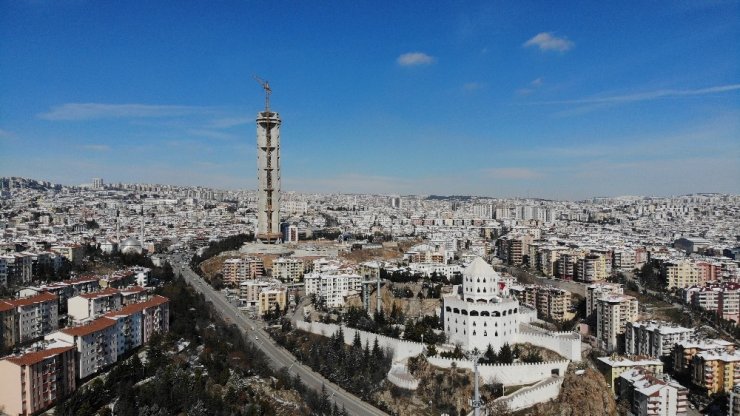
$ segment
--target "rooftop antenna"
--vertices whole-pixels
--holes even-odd
[[[268,113],[270,112],[270,104],[269,106],[270,99],[271,89],[269,85],[269,81],[264,80],[257,76],[258,75],[253,75],[254,79],[260,84],[265,91],[265,112]]]

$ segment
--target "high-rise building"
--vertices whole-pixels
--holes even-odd
[[[625,336],[625,352],[629,355],[637,355],[655,357],[667,356],[671,355],[676,344],[691,340],[695,335],[695,329],[682,327],[672,323],[657,321],[636,321],[626,323]]]
[[[608,351],[622,350],[624,343],[624,334],[626,327],[626,323],[637,320],[638,316],[638,300],[632,296],[624,295],[610,294],[597,299],[597,338],[602,348]]]
[[[281,240],[280,225],[280,131],[281,120],[278,113],[270,111],[269,104],[269,95],[271,91],[267,83],[263,81],[262,85],[266,92],[266,102],[265,111],[258,113],[257,120],[257,156],[258,178],[258,207],[257,211],[258,221],[257,239],[265,243],[275,243]]]

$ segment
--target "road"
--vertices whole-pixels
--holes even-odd
[[[216,311],[227,321],[235,324],[257,348],[264,352],[273,368],[277,370],[285,367],[293,374],[297,374],[306,386],[320,392],[323,384],[329,393],[330,397],[339,407],[343,406],[349,414],[360,416],[372,416],[387,415],[386,413],[363,401],[359,398],[326,379],[306,366],[298,363],[296,357],[280,346],[278,346],[262,328],[258,322],[249,319],[234,306],[226,300],[223,294],[216,291],[193,271],[189,267],[186,263],[176,261],[173,267],[180,272],[185,281],[212,303]]]
[[[520,274],[524,274],[529,278],[544,286],[548,286],[548,285],[567,290],[582,297],[586,296],[587,288],[588,284],[585,283],[538,276],[524,269],[512,266],[500,266],[500,268],[516,277]]]

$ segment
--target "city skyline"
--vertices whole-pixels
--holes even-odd
[[[736,178],[740,176],[740,91],[738,46],[732,43],[740,34],[737,2],[606,5],[584,4],[561,10],[545,3],[497,5],[474,3],[461,7],[408,4],[376,7],[368,2],[339,8],[276,4],[223,3],[218,6],[183,4],[176,8],[159,3],[142,8],[112,6],[82,1],[0,1],[0,34],[11,41],[0,45],[0,147],[0,176],[21,176],[71,184],[102,176],[108,182],[144,182],[232,189],[255,189],[254,115],[262,106],[262,92],[251,76],[256,72],[272,82],[274,105],[283,118],[283,187],[286,191],[399,194],[430,194],[565,199],[625,195],[674,195],[701,192],[740,193]],[[278,28],[262,15],[279,17]]]

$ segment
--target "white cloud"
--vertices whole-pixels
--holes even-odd
[[[517,90],[517,94],[522,95],[528,95],[533,93],[534,92],[543,85],[543,79],[541,78],[536,78],[527,85],[529,86]]]
[[[50,120],[87,120],[96,119],[129,118],[168,117],[172,117],[211,112],[211,108],[192,106],[164,105],[132,104],[114,104],[92,103],[69,103],[52,107],[50,111],[38,115],[39,118]]]
[[[632,94],[578,99],[546,102],[539,104],[607,104],[646,101],[664,98],[704,95],[730,92],[740,90],[740,84],[730,84],[728,85],[716,86],[698,89],[687,89],[683,90],[669,89],[650,91]]]
[[[209,127],[221,129],[229,128],[252,123],[255,119],[244,116],[245,117],[228,117],[218,118],[213,120],[209,123]]]
[[[542,32],[525,42],[523,46],[526,47],[536,46],[542,51],[551,51],[566,52],[574,47],[574,43],[566,38],[564,37],[557,37],[551,32]]]
[[[437,59],[422,52],[410,52],[400,55],[397,59],[397,63],[401,66],[411,66],[428,65],[434,63]]]

